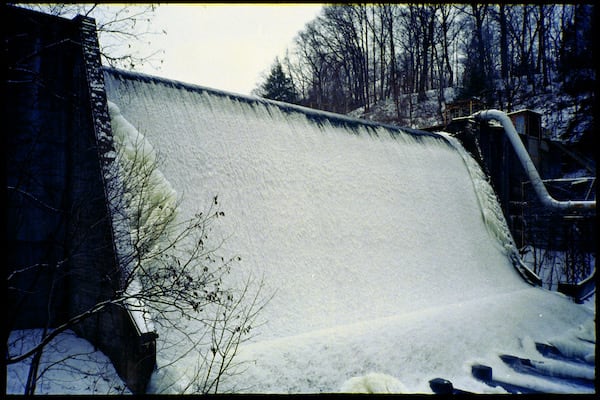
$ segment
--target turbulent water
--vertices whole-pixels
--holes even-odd
[[[265,323],[255,331],[255,337],[240,350],[240,359],[252,361],[246,372],[224,383],[226,389],[265,392],[304,392],[337,391],[348,378],[372,372],[398,377],[410,391],[427,391],[422,380],[442,371],[451,376],[464,375],[464,362],[494,345],[516,346],[518,335],[548,334],[564,324],[578,322],[588,315],[580,310],[550,321],[541,317],[551,309],[563,310],[568,301],[527,285],[511,263],[512,242],[493,192],[475,163],[458,144],[445,136],[393,129],[282,104],[244,97],[145,76],[107,70],[105,76],[108,97],[128,123],[140,132],[159,153],[161,173],[181,197],[180,217],[185,218],[209,205],[216,195],[226,216],[214,226],[211,237],[224,254],[241,256],[241,273],[264,278],[263,293],[274,295],[260,315]],[[477,336],[492,329],[494,340]],[[168,352],[159,354],[159,362],[169,360]],[[534,317],[539,325],[530,325]]]

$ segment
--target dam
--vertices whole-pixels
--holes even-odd
[[[588,304],[576,304],[565,295],[540,288],[535,277],[520,261],[501,209],[485,174],[456,138],[442,132],[427,132],[385,125],[152,76],[101,66],[94,22],[89,18],[62,19],[9,6],[10,18],[8,111],[9,269],[9,331],[57,326],[80,316],[92,315],[72,325],[73,331],[104,352],[133,393],[235,392],[240,393],[317,393],[366,391],[432,393],[431,379],[446,378],[463,390],[480,393],[504,393],[508,390],[565,393],[594,392],[595,309]],[[223,284],[233,288],[248,288],[262,306],[242,342],[234,343],[235,361],[220,378],[218,387],[203,388],[201,381],[208,368],[202,355],[218,353],[214,343],[206,339],[206,325],[180,316],[169,321],[155,314],[153,324],[119,299],[124,264],[115,236],[124,225],[115,226],[113,201],[121,201],[107,187],[107,172],[117,159],[116,150],[132,139],[158,159],[155,177],[159,185],[154,213],[177,204],[177,221],[185,221],[218,205],[218,215],[205,238],[216,259],[234,260]],[[518,359],[544,364],[547,377],[515,370]],[[509,382],[512,386],[499,386],[471,369],[482,365],[493,369],[493,381]],[[95,307],[105,301],[116,303],[98,313]]]
[[[263,322],[253,333],[253,338],[240,347],[240,359],[248,361],[246,373],[224,380],[221,387],[233,391],[289,393],[337,391],[345,380],[374,371],[397,377],[414,391],[426,391],[426,381],[418,380],[429,374],[442,373],[460,381],[464,362],[497,346],[514,347],[528,335],[549,335],[559,321],[569,324],[585,315],[556,313],[549,322],[547,308],[559,307],[564,300],[527,282],[495,196],[483,173],[458,142],[445,135],[378,125],[287,104],[256,99],[141,74],[104,69],[107,98],[114,106],[113,114],[123,118],[161,154],[160,170],[180,197],[182,217],[187,217],[217,196],[226,215],[211,232],[222,252],[241,256],[239,271],[263,279],[262,292],[270,298],[259,316]],[[170,379],[186,382],[184,368],[179,368]],[[172,357],[158,351],[158,367]]]

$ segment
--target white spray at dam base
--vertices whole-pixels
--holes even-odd
[[[265,322],[254,330],[252,339],[240,347],[237,360],[243,363],[239,373],[225,379],[220,388],[225,391],[264,393],[308,393],[350,391],[369,391],[368,387],[399,391],[431,393],[427,381],[440,375],[464,389],[479,392],[503,392],[470,378],[470,364],[480,360],[503,371],[495,357],[500,352],[529,351],[523,343],[565,336],[571,328],[591,322],[595,311],[571,302],[565,297],[527,284],[513,266],[514,246],[493,192],[480,169],[459,144],[441,136],[416,136],[379,127],[357,126],[353,130],[325,119],[317,123],[302,113],[264,102],[253,102],[216,93],[108,72],[104,77],[114,118],[121,115],[132,125],[120,124],[141,133],[162,156],[161,173],[181,197],[180,216],[186,219],[217,195],[226,215],[211,232],[222,253],[242,256],[239,279],[250,275],[264,278],[263,294],[273,296],[259,317]],[[186,371],[194,369],[192,356],[163,368],[180,355],[173,349],[157,352],[158,369],[151,383],[151,392],[175,391],[187,385]],[[359,389],[355,382],[368,382]],[[159,331],[159,341],[168,334]]]

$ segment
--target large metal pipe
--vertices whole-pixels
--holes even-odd
[[[492,109],[478,112],[472,116],[477,120],[484,121],[495,120],[500,122],[518,157],[529,178],[538,197],[544,206],[552,209],[564,211],[583,210],[595,210],[596,201],[559,201],[553,198],[548,192],[536,168],[520,138],[510,118],[502,111]]]

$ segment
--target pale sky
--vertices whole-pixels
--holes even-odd
[[[152,30],[165,30],[168,34],[151,37],[151,47],[164,49],[165,54],[161,57],[164,61],[159,70],[148,66],[141,68],[141,72],[236,93],[248,95],[255,88],[262,74],[267,74],[276,56],[284,57],[286,48],[291,48],[295,36],[306,24],[317,16],[322,6],[318,4],[241,4],[237,5],[197,4],[159,5],[152,23]]]

